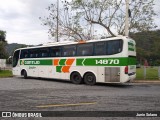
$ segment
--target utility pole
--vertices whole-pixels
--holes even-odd
[[[126,2],[126,11],[125,24],[125,36],[129,36],[129,0],[125,0]]]
[[[57,0],[57,31],[56,29],[57,37],[57,43],[59,41],[58,38],[58,34],[59,30],[58,25],[59,27],[59,0]]]

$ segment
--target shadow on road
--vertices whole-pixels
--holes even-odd
[[[133,87],[133,85],[129,83],[97,83],[96,86],[103,86],[112,87],[123,88],[127,88],[130,87],[128,88]]]
[[[110,87],[125,88],[129,88],[135,86],[133,84],[129,83],[97,83],[94,85],[92,86],[97,86]],[[38,78],[30,77],[27,79],[25,79],[21,77],[19,77],[19,79],[28,80],[33,80],[33,79],[42,81],[55,82],[69,84],[73,84],[71,81],[67,80],[57,79],[43,78]],[[75,84],[78,85],[86,85],[84,83],[82,84]]]
[[[59,79],[55,79],[47,78],[40,78],[34,77],[30,77],[26,79],[22,78],[24,77],[20,77],[16,79],[30,80],[34,80],[32,79],[36,80],[45,81],[51,82],[55,82],[66,83],[71,84],[71,81]]]

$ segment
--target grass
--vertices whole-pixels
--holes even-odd
[[[12,71],[8,70],[0,70],[0,78],[10,77],[14,76],[12,74]]]
[[[158,76],[158,67],[147,67],[146,70],[146,78],[144,78],[144,68],[143,67],[141,68],[137,68],[136,73],[136,79],[139,80],[145,80],[143,79],[148,80],[158,80],[159,79]]]

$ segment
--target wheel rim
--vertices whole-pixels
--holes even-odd
[[[73,78],[73,80],[77,81],[81,80],[80,79],[78,75],[74,75]]]
[[[91,75],[87,76],[88,83],[89,82],[93,82],[94,79],[93,76],[89,76]]]
[[[84,82],[89,85],[94,85],[96,83],[96,79],[94,74],[92,73],[87,73],[84,77]]]

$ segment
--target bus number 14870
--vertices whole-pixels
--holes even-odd
[[[96,60],[96,64],[119,64],[119,59],[105,59],[103,60]]]

